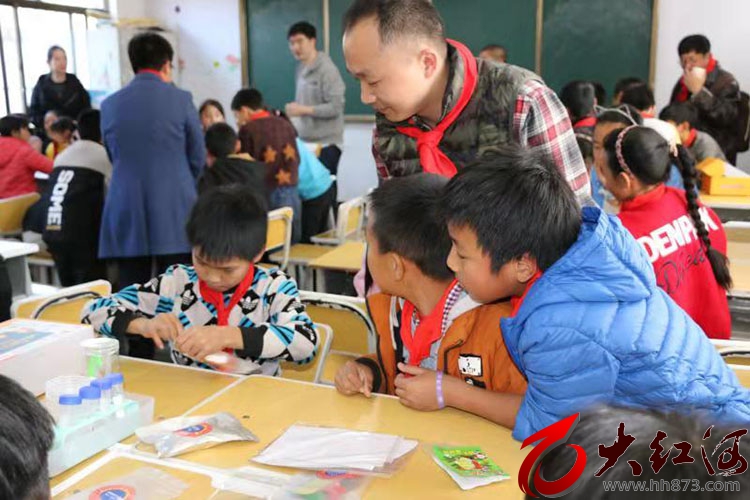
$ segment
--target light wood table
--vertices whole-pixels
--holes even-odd
[[[185,483],[186,488],[178,498],[185,499],[208,499],[215,491],[211,484],[210,476],[150,463],[146,463],[127,457],[117,457],[103,465],[92,473],[88,475],[66,490],[55,496],[55,500],[68,498],[83,490],[97,487],[108,482],[113,482],[144,467],[157,469]],[[140,498],[139,495],[133,498]]]
[[[313,260],[309,263],[309,267],[326,270],[341,271],[352,273],[356,273],[361,269],[363,260],[365,253],[365,243],[361,241],[350,241],[333,249],[322,256]]]
[[[345,272],[351,274],[355,274],[362,268],[365,256],[366,248],[366,244],[361,241],[349,241],[333,249],[322,256],[311,261],[308,265],[316,274],[316,280],[318,291],[325,292],[325,271],[332,271]]]
[[[6,262],[6,266],[14,299],[25,297],[31,295],[31,280],[27,257],[39,251],[39,245],[32,243],[27,243],[14,240],[10,240],[0,239],[0,254]]]
[[[125,379],[124,385],[126,392],[149,396],[155,399],[154,421],[180,416],[196,405],[235,382],[239,381],[240,377],[221,373],[169,364],[126,357],[120,357],[120,367]],[[54,487],[101,456],[103,451],[52,479],[50,484]],[[124,441],[131,441],[136,438],[132,437]]]
[[[419,440],[420,445],[400,472],[388,479],[375,478],[366,491],[365,498],[443,498],[459,495],[463,498],[523,498],[516,482],[518,471],[529,450],[520,450],[520,444],[512,439],[510,431],[481,418],[449,408],[438,412],[419,412],[403,407],[395,397],[376,395],[371,399],[360,396],[347,397],[338,394],[334,388],[272,377],[251,376],[206,404],[195,409],[190,413],[197,415],[226,411],[236,416],[259,437],[260,443],[231,443],[215,448],[184,455],[183,459],[207,466],[222,468],[234,468],[248,465],[248,460],[267,446],[290,426],[296,423],[303,423],[393,434]],[[512,476],[509,480],[463,493],[449,476],[439,468],[421,447],[429,444],[480,445],[498,465]],[[289,474],[292,469],[272,468],[253,463],[249,464]]]
[[[750,298],[750,241],[739,241],[729,238],[727,252],[730,263],[730,270],[734,285],[731,294],[732,296]]]
[[[706,205],[712,208],[723,222],[730,221],[750,221],[750,196],[729,196],[709,195],[701,192],[699,195],[701,201]]]

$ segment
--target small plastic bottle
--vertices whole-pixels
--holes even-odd
[[[124,378],[122,373],[113,373],[107,377],[111,383],[111,388],[112,404],[116,406],[120,406],[124,401]]]
[[[61,395],[58,402],[59,406],[58,425],[61,427],[66,427],[70,426],[79,418],[82,407],[82,400],[80,396],[76,395]]]
[[[109,407],[112,402],[112,390],[111,392],[112,382],[108,377],[104,377],[99,379],[93,380],[90,385],[99,389],[101,393],[101,398],[100,403],[102,411],[106,411]]]
[[[99,388],[91,386],[86,386],[80,389],[79,394],[82,401],[83,411],[87,417],[88,416],[99,411],[101,404],[101,392]]]

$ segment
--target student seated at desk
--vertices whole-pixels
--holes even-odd
[[[498,394],[491,420],[513,429],[513,437],[521,441],[555,422],[592,405],[611,403],[627,406],[683,412],[702,411],[719,425],[722,421],[750,421],[750,396],[700,328],[658,285],[645,252],[621,224],[595,207],[579,207],[571,190],[553,166],[529,151],[505,150],[495,157],[484,158],[479,164],[459,172],[447,185],[443,207],[453,245],[448,264],[474,300],[485,303],[512,297],[513,312],[499,324],[509,353],[529,382],[525,395]]]
[[[29,121],[24,115],[9,115],[0,119],[0,199],[36,192],[37,188],[34,176],[35,172],[51,173],[53,166],[53,162],[33,149],[29,142],[31,135],[29,128]]]
[[[731,335],[731,320],[726,292],[732,286],[727,261],[727,239],[720,220],[713,210],[700,204],[695,188],[696,176],[694,160],[682,145],[672,152],[667,143],[656,131],[643,127],[632,126],[612,133],[604,141],[607,160],[599,172],[599,177],[606,189],[614,195],[620,203],[619,219],[642,246],[654,268],[657,283],[703,330],[710,338],[729,339]],[[684,179],[685,190],[668,187],[664,184],[672,163],[678,164]]]
[[[379,337],[378,354],[351,361],[339,370],[334,381],[338,391],[346,395],[361,393],[380,392],[398,396],[403,404],[412,408],[429,411],[451,406],[492,419],[492,390],[522,395],[527,384],[509,355],[497,326],[501,318],[511,313],[508,302],[482,305],[472,300],[452,274],[446,263],[451,244],[440,214],[439,205],[446,179],[437,175],[417,174],[387,181],[371,194],[370,220],[367,230],[368,253],[367,260],[374,280],[383,292],[368,297],[368,307]]]
[[[721,148],[714,138],[706,132],[697,129],[698,119],[698,110],[693,104],[686,102],[684,103],[674,103],[663,109],[660,114],[659,118],[670,123],[677,128],[683,145],[688,149],[698,164],[708,158],[716,158],[726,161],[726,158]]]
[[[2,449],[0,456],[0,498],[24,500],[48,500],[50,496],[48,465],[48,453],[53,444],[54,436],[53,426],[54,422],[51,416],[32,394],[8,377],[0,374],[0,445]]]
[[[233,184],[241,184],[246,186],[263,199],[268,200],[268,191],[265,182],[269,167],[264,163],[256,161],[249,153],[240,153],[240,142],[237,135],[230,125],[220,122],[212,125],[206,130],[205,139],[207,154],[207,165],[198,181],[198,191],[201,195],[209,189],[219,186]]]
[[[91,323],[97,333],[126,342],[128,333],[152,339],[160,349],[167,340],[171,349],[172,360],[177,364],[229,371],[242,374],[259,373],[276,376],[279,372],[279,360],[285,360],[305,364],[314,358],[318,344],[318,335],[299,298],[296,283],[278,270],[269,271],[255,265],[264,252],[267,227],[267,211],[264,202],[242,185],[216,187],[200,196],[191,213],[187,226],[187,235],[192,248],[193,266],[178,265],[168,268],[165,273],[144,284],[132,285],[111,296],[97,299],[87,304],[82,315],[83,323]],[[213,361],[217,354],[223,351],[230,356],[228,362],[219,364]]]

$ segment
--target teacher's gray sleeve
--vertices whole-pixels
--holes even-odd
[[[324,103],[313,106],[313,116],[316,118],[336,118],[344,113],[345,95],[345,85],[341,76],[337,68],[333,65],[327,67],[322,79],[321,92]]]

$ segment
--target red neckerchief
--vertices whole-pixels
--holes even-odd
[[[531,288],[535,283],[542,275],[541,269],[537,271],[532,277],[526,285],[526,287],[523,293],[520,297],[516,296],[511,298],[510,303],[512,307],[511,317],[515,317],[519,310],[528,293]]]
[[[690,96],[690,92],[684,82],[684,74],[679,81],[680,89],[676,98],[677,102],[684,102],[688,100]],[[709,62],[706,68],[707,75],[715,70],[717,63],[713,56],[710,56]]]
[[[442,297],[439,302],[429,314],[421,318],[413,335],[412,334],[412,320],[415,310],[415,305],[405,300],[402,311],[400,334],[405,347],[409,353],[409,365],[414,366],[419,366],[422,360],[429,355],[431,345],[442,336],[442,322],[445,311],[446,302],[450,293],[457,284],[457,280],[454,280],[446,289]]]
[[[244,296],[252,285],[254,277],[255,271],[254,265],[251,265],[246,275],[236,288],[231,297],[229,304],[225,305],[223,293],[217,291],[211,288],[203,281],[199,280],[200,293],[202,297],[216,308],[217,314],[217,326],[228,326],[228,321],[231,310],[235,307]],[[233,353],[233,349],[225,349],[226,352]]]
[[[417,147],[422,168],[424,172],[438,174],[445,177],[452,178],[457,172],[456,165],[439,149],[439,145],[447,128],[453,124],[469,102],[476,88],[478,77],[478,71],[476,59],[465,45],[453,40],[447,40],[458,52],[464,63],[464,83],[462,91],[454,107],[432,130],[426,131],[414,126],[396,127],[399,132],[417,140]]]
[[[143,70],[139,70],[137,74],[152,74],[157,76],[160,80],[164,81],[162,74],[159,71],[151,69],[141,69]]]
[[[597,121],[596,117],[592,116],[590,116],[582,119],[576,122],[573,126],[574,129],[584,128],[589,127],[593,127],[596,125]]]
[[[697,137],[697,130],[695,129],[691,129],[691,130],[688,137],[684,142],[684,146],[687,148],[691,148],[694,144]]]
[[[665,184],[662,183],[647,192],[639,195],[629,200],[623,201],[620,206],[620,212],[625,212],[659,199],[665,194],[667,188]]]
[[[655,118],[655,114],[649,112],[643,111],[639,114],[641,114],[642,118],[652,119]]]
[[[266,110],[260,110],[250,115],[249,120],[252,121],[260,119],[267,118],[271,116],[270,112]]]

